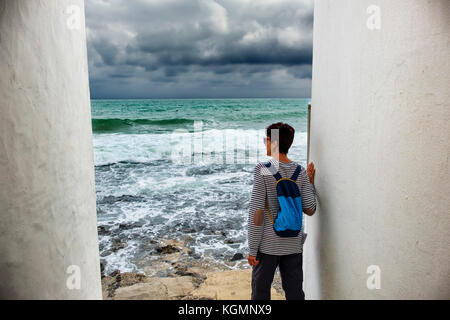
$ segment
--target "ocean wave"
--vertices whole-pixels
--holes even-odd
[[[167,164],[167,160],[161,159],[157,160],[145,161],[139,161],[127,160],[112,162],[96,165],[95,164],[95,169],[98,170],[106,169],[109,170],[114,166],[119,166],[121,165],[130,167],[147,166],[155,166],[163,164]]]
[[[93,133],[114,132],[137,132],[141,130],[148,131],[150,130],[145,130],[146,127],[150,129],[155,129],[154,127],[158,128],[162,128],[166,126],[177,127],[175,126],[180,126],[184,127],[188,125],[193,125],[195,120],[191,119],[182,118],[162,119],[158,120],[142,119],[130,119],[108,118],[104,119],[98,118],[93,118],[92,123]]]
[[[269,111],[259,113],[253,112],[227,112],[229,113],[209,110],[209,112],[199,111],[195,116],[194,114],[186,115],[189,117],[153,119],[141,118],[134,119],[126,118],[92,118],[92,128],[94,133],[158,133],[172,131],[176,129],[186,129],[190,131],[194,130],[194,124],[197,120],[202,123],[203,130],[211,129],[242,128],[244,122],[248,129],[260,128],[262,123],[266,126],[271,123],[281,121],[292,123],[290,120],[301,121],[306,121],[307,112],[299,110],[284,112]],[[214,113],[215,119],[210,119],[212,111]]]
[[[101,166],[124,162],[120,165],[135,165],[141,166],[143,162],[152,165],[160,165],[160,162],[154,163],[154,161],[160,161],[171,166],[186,165],[192,162],[196,164],[205,163],[221,164],[234,162],[234,153],[238,157],[235,162],[239,164],[250,163],[256,163],[265,159],[265,147],[263,143],[264,130],[224,129],[226,130],[209,129],[199,132],[187,132],[181,133],[165,132],[141,134],[125,133],[108,133],[94,135],[94,152],[96,169],[102,169]],[[297,132],[290,152],[303,157],[307,138],[307,132]],[[186,158],[181,159],[176,155],[182,146],[186,147]],[[200,144],[192,145],[195,141]],[[214,158],[209,160],[204,158]]]

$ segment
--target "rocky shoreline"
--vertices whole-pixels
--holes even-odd
[[[239,261],[239,269],[231,269],[225,265],[217,262],[210,257],[194,260],[189,257],[190,249],[186,247],[184,242],[179,240],[164,240],[157,244],[156,250],[160,255],[160,259],[154,261],[146,267],[143,273],[123,272],[117,270],[108,275],[102,274],[102,281],[103,299],[114,300],[223,300],[231,299],[242,300],[250,300],[251,288],[251,271],[245,260]],[[272,299],[277,300],[284,299],[284,294],[281,288],[279,274],[276,273],[272,290]],[[244,257],[238,256],[235,260],[240,260]]]

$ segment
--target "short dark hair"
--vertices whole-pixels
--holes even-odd
[[[279,123],[274,123],[267,127],[266,129],[266,133],[267,137],[271,138],[271,130],[274,129],[278,129],[279,135],[279,143],[278,141],[279,148],[279,152],[285,154],[287,154],[289,149],[293,143],[295,131],[293,127],[288,124],[281,122],[277,122]]]

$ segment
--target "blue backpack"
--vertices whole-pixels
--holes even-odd
[[[273,218],[268,206],[267,199],[265,206],[270,218],[272,222],[273,228],[276,234],[281,237],[296,237],[300,232],[302,228],[303,211],[302,208],[302,201],[299,188],[296,182],[302,166],[298,165],[291,178],[282,178],[279,172],[269,162],[264,164],[273,175],[276,181],[276,190],[280,209],[278,210],[278,214],[275,220]]]

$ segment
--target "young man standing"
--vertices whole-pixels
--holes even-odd
[[[254,170],[254,183],[250,206],[248,222],[248,239],[249,249],[248,262],[252,267],[252,300],[270,300],[270,292],[276,268],[279,268],[286,300],[304,300],[304,293],[302,287],[303,281],[302,258],[302,247],[303,227],[297,236],[283,237],[276,234],[273,228],[272,220],[269,213],[276,219],[279,206],[276,187],[276,180],[273,173],[277,171],[280,177],[294,179],[299,189],[302,201],[302,209],[304,213],[311,216],[315,213],[316,205],[314,183],[315,168],[313,163],[309,163],[307,171],[302,167],[300,171],[295,172],[299,164],[287,158],[288,151],[293,142],[295,130],[289,125],[280,122],[267,126],[265,140],[267,155],[273,157],[270,161],[271,171],[264,162],[257,164]]]

